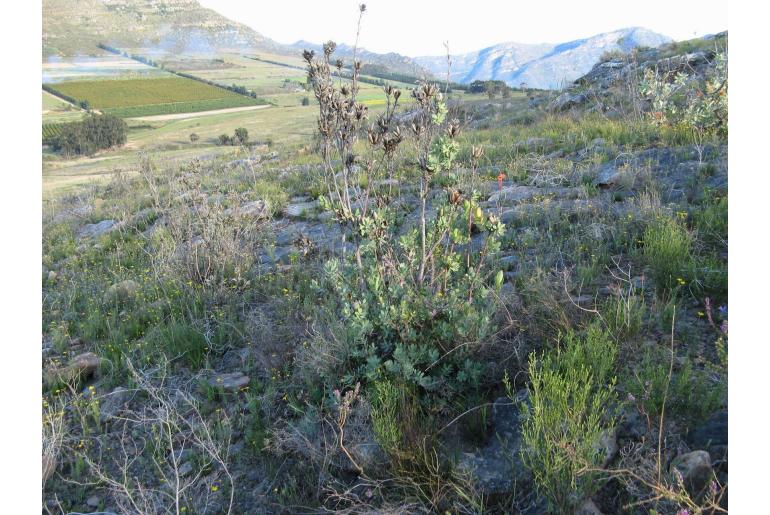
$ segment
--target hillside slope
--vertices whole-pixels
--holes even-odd
[[[224,48],[247,52],[266,52],[277,54],[299,56],[303,49],[321,50],[321,45],[302,41],[289,45],[280,44],[264,36],[250,27],[231,20],[210,9],[204,8],[195,0],[43,0],[43,57],[88,55],[98,53],[97,44],[103,43],[120,48],[138,47],[176,54],[185,53],[213,53]],[[393,53],[379,54],[359,49],[358,56],[363,62],[384,66],[393,72],[416,76],[430,75],[427,71],[408,57]],[[336,53],[345,60],[352,58],[352,48],[341,43]]]
[[[161,2],[149,0],[43,0],[43,56],[55,55],[66,56],[95,53],[95,45],[100,42],[118,46],[132,46],[151,47],[166,51],[175,52],[193,51],[202,52],[220,48],[239,48],[277,51],[281,46],[247,26],[228,19],[209,9],[203,8],[196,0],[165,0]]]
[[[558,44],[524,44],[512,42],[503,43],[474,52],[452,56],[451,79],[461,83],[469,83],[475,80],[502,80],[512,86],[518,86],[524,82],[530,87],[546,89],[554,89],[565,83],[570,82],[587,73],[605,52],[618,50],[627,51],[640,46],[656,47],[670,41],[670,38],[642,28],[634,27],[596,35],[591,37]],[[415,57],[417,63],[425,67],[435,74],[443,76],[446,72],[446,56],[441,56]]]

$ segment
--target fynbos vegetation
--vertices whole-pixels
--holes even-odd
[[[601,66],[559,95],[487,81],[463,91],[433,80],[384,85],[375,103],[360,78],[367,68],[354,45],[351,59],[340,58],[332,41],[302,55],[308,82],[284,111],[299,114],[301,141],[256,145],[264,133],[241,118],[184,122],[175,137],[187,148],[211,152],[196,160],[140,154],[135,173],[73,190],[46,203],[43,237],[43,510],[49,513],[93,511],[133,513],[716,513],[727,511],[727,46],[694,58],[667,48],[604,57],[621,65]],[[78,137],[103,139],[64,147],[66,130],[54,137],[64,152],[83,153],[125,143],[125,122],[95,113],[76,127]],[[366,10],[361,4],[357,34]]]

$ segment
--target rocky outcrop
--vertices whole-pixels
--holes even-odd
[[[97,223],[91,224],[87,224],[80,229],[77,233],[77,237],[81,239],[86,239],[90,238],[94,239],[113,231],[118,228],[118,224],[115,220],[110,219],[106,220],[103,220]]]
[[[575,93],[565,92],[560,95],[552,102],[550,107],[552,111],[561,112],[585,105],[589,99],[587,95],[583,93]]]
[[[72,383],[82,379],[89,379],[99,372],[101,365],[101,359],[92,352],[86,352],[73,357],[65,367],[52,367],[47,370],[44,377],[48,385],[53,385],[57,383]]]
[[[103,299],[105,304],[111,304],[127,302],[135,298],[139,289],[139,285],[135,281],[128,279],[130,280],[125,280],[112,285],[106,290]]]
[[[229,393],[237,392],[248,386],[250,382],[250,378],[241,372],[234,372],[232,373],[224,373],[215,375],[209,379],[208,383],[211,387],[221,389]]]
[[[629,80],[638,81],[646,69],[652,69],[664,73],[670,73],[683,72],[689,74],[703,74],[711,64],[715,56],[714,48],[718,45],[723,47],[728,32],[724,32],[711,37],[715,40],[721,40],[721,42],[711,46],[708,50],[701,50],[669,56],[664,55],[665,48],[641,50],[634,55],[613,58],[599,62],[585,75],[575,80],[574,84],[583,88],[587,87],[596,90],[607,89],[616,84]]]
[[[673,460],[670,466],[670,471],[675,482],[681,482],[690,495],[697,497],[702,496],[708,488],[710,483],[714,477],[710,456],[707,451],[700,450],[680,455]]]
[[[501,397],[494,402],[492,410],[492,418],[494,434],[485,446],[474,451],[463,453],[459,462],[459,468],[472,476],[481,492],[487,495],[509,492],[518,484],[532,480],[530,474],[521,460],[521,433],[522,415],[519,402],[527,402],[526,390],[516,395],[516,403],[507,397]]]

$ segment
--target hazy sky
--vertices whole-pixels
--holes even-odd
[[[647,0],[639,2],[577,0],[568,2],[540,0],[369,0],[363,22],[360,45],[374,52],[396,52],[411,56],[444,54],[443,42],[448,40],[452,54],[463,53],[506,41],[526,43],[563,42],[631,26],[641,26],[680,40],[727,30],[727,0]],[[199,0],[201,4],[249,26],[264,35],[281,43],[292,43],[301,39],[319,43],[329,39],[353,44],[358,1],[344,0],[269,0],[265,1],[221,0]]]

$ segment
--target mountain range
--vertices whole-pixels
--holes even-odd
[[[465,54],[451,56],[450,77],[452,81],[465,84],[478,80],[501,80],[512,86],[518,86],[523,83],[532,88],[555,89],[588,73],[604,52],[619,51],[626,52],[636,47],[655,47],[673,41],[668,37],[637,26],[558,44],[524,44],[511,42],[503,43]],[[447,69],[446,56],[415,57],[416,63],[424,67],[438,77],[445,77]]]
[[[101,43],[124,48],[142,48],[171,53],[204,53],[227,49],[245,52],[264,52],[297,56],[303,49],[321,50],[320,44],[302,41],[289,45],[284,45],[264,36],[249,26],[236,22],[200,5],[196,0],[43,0],[43,58],[97,54],[96,44]],[[465,54],[452,56],[451,81],[462,83],[491,79],[504,81],[511,86],[526,85],[533,88],[554,89],[587,73],[604,52],[619,50],[626,51],[639,46],[655,47],[671,41],[669,37],[638,27],[632,27],[559,44],[545,43],[539,44],[503,43]],[[357,56],[364,62],[385,67],[393,72],[418,77],[446,78],[446,56],[426,56],[414,58],[395,53],[379,54],[359,48]],[[340,43],[336,54],[344,59],[352,57],[352,47]]]

